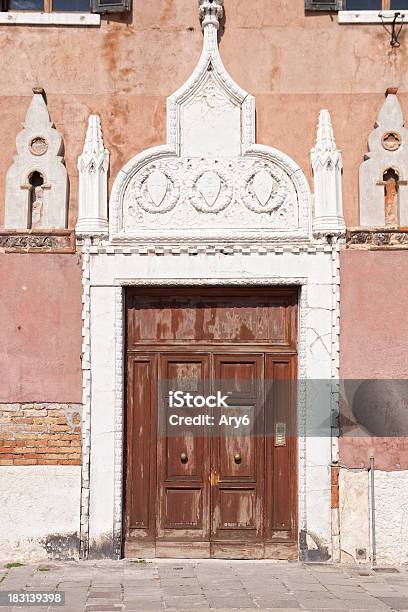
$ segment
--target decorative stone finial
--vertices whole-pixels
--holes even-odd
[[[330,115],[326,109],[320,111],[315,146],[311,151],[311,161],[314,175],[315,193],[314,221],[313,226],[315,233],[342,233],[345,229],[342,206],[342,185],[341,181],[342,163],[341,151],[337,150]]]
[[[389,87],[386,89],[385,96],[387,97],[389,95],[396,95],[398,92],[398,87]]]
[[[202,22],[202,29],[211,24],[217,29],[219,29],[220,21],[222,19],[224,12],[223,5],[224,7],[224,0],[198,0],[200,18]]]
[[[341,152],[337,151],[330,115],[328,110],[324,109],[320,111],[318,123],[315,148],[312,151],[312,163],[319,164],[326,166],[329,161],[333,159],[333,154],[337,155]]]
[[[100,119],[98,115],[90,115],[87,132],[83,151],[78,160],[79,180],[79,216],[76,228],[77,233],[95,234],[108,231],[107,210],[107,176],[109,165],[109,152],[104,145]]]

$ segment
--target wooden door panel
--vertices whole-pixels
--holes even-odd
[[[220,433],[221,440],[219,443],[219,468],[217,471],[222,482],[240,482],[242,481],[256,483],[256,444],[253,436],[247,436],[237,435],[232,432],[228,432],[223,435],[223,427]],[[231,414],[238,415],[240,411],[231,409]]]
[[[162,290],[149,290],[150,295],[146,295],[146,289],[131,289],[128,294],[127,301],[129,317],[130,348],[143,344],[201,343],[224,344],[235,342],[242,344],[266,344],[270,346],[294,348],[296,339],[296,292],[291,289],[251,289],[215,288],[204,290],[196,288],[182,289],[172,289],[171,294]]]
[[[240,539],[242,538],[241,530],[251,530],[255,532],[257,528],[257,519],[256,512],[257,504],[255,487],[235,488],[227,488],[220,484],[218,497],[219,509],[219,523],[221,527],[229,531],[228,537],[234,536]],[[217,507],[213,511],[217,513]]]
[[[224,408],[219,412],[227,416],[247,416],[250,424],[237,427],[226,425],[219,426],[217,436],[212,439],[212,469],[216,476],[211,482],[212,541],[253,541],[262,537],[263,524],[262,517],[264,477],[264,441],[263,436],[253,436],[252,427],[261,417],[263,407],[264,355],[230,355],[214,355],[214,364],[213,368],[214,378],[223,395],[228,395],[228,408]]]
[[[183,529],[202,529],[202,519],[203,511],[202,488],[174,488],[167,485],[164,495],[166,503],[165,511],[164,524],[165,529],[172,529],[176,530]]]
[[[138,550],[138,545],[142,546],[145,555],[146,542],[153,542],[155,538],[155,493],[150,484],[156,480],[156,450],[149,442],[156,439],[157,389],[156,385],[157,371],[157,358],[153,355],[129,355],[127,362],[127,387],[126,454],[125,523],[125,538],[128,544],[132,544],[132,550]]]
[[[266,410],[268,415],[267,430],[271,434],[267,436],[267,462],[271,468],[270,473],[267,478],[267,506],[266,521],[267,539],[283,541],[296,539],[296,493],[297,481],[296,476],[297,450],[296,439],[296,360],[294,356],[281,357],[270,355],[266,355],[266,377],[269,383],[269,389],[266,395]],[[282,437],[282,423],[285,427],[286,433],[284,441]]]
[[[209,394],[210,355],[167,354],[159,356],[159,431],[157,451],[158,473],[158,506],[157,529],[158,539],[169,540],[208,540],[209,524],[209,464],[208,437],[204,435],[194,435],[191,431],[172,426],[169,422],[169,416],[173,413],[192,416],[192,408],[183,410],[171,408],[169,404],[169,391],[180,391],[187,393],[205,395]]]
[[[125,479],[125,554],[132,556],[256,558],[292,559],[297,557],[297,498],[296,389],[283,384],[270,385],[270,381],[296,380],[297,297],[294,289],[174,288],[170,291],[130,289],[127,293],[127,391]],[[197,431],[170,426],[168,393],[171,388],[205,396],[220,390],[222,395],[228,395],[228,408],[214,409],[217,425]],[[220,414],[230,417],[250,416],[251,426],[217,426]],[[191,417],[206,410],[187,408],[175,412]],[[286,425],[286,436],[282,444],[282,424]]]

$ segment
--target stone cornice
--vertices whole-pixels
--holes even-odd
[[[346,241],[347,248],[355,249],[378,250],[389,250],[408,249],[408,228],[371,228],[355,227],[347,230]]]
[[[11,253],[66,253],[70,254],[75,253],[75,236],[74,231],[67,229],[36,229],[28,230],[6,229],[0,229],[0,252]]]

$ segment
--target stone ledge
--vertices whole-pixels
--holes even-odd
[[[73,230],[65,229],[52,229],[48,230],[44,229],[23,230],[11,229],[10,230],[0,229],[0,252],[11,253],[66,253],[70,254],[75,253],[75,234]]]
[[[42,26],[46,25],[89,26],[99,26],[101,22],[100,15],[89,13],[62,13],[54,12],[50,13],[36,12],[19,12],[10,11],[6,12],[0,12],[0,25],[37,25]]]
[[[397,21],[398,24],[408,22],[408,10],[404,11],[389,10],[379,11],[362,10],[358,11],[338,11],[338,24],[391,24],[397,11],[401,14]]]
[[[349,228],[347,231],[346,242],[347,248],[377,250],[408,250],[408,228],[358,228]]]

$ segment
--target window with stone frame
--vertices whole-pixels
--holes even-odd
[[[345,5],[345,10],[393,10],[408,9],[408,0],[346,0]]]
[[[56,12],[83,12],[108,13],[128,11],[131,7],[131,0],[0,0],[0,10],[5,11],[39,11],[47,13]]]
[[[6,5],[5,10],[16,11],[37,11],[50,12],[54,11],[69,12],[89,12],[91,8],[90,0],[9,0],[5,3]]]
[[[408,9],[408,0],[305,0],[305,9],[309,11],[332,11],[347,10],[351,11],[376,10],[380,11],[393,10],[399,10]]]

